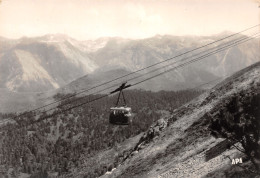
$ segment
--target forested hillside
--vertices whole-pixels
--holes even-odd
[[[127,105],[131,107],[134,114],[133,123],[128,126],[116,126],[110,125],[108,121],[109,113],[109,108],[114,105],[117,96],[107,97],[77,108],[60,113],[64,109],[84,102],[88,99],[98,97],[96,96],[90,96],[87,98],[70,98],[77,101],[64,106],[64,102],[52,113],[29,113],[22,116],[18,119],[16,118],[17,123],[10,123],[1,126],[0,147],[0,175],[10,175],[17,176],[25,173],[34,177],[51,177],[54,175],[64,176],[69,174],[71,170],[80,166],[83,162],[93,166],[92,159],[97,152],[111,148],[127,139],[147,130],[153,122],[159,119],[160,117],[169,115],[173,110],[197,96],[202,92],[191,90],[172,92],[161,91],[156,93],[142,90],[130,90],[124,92],[127,99]],[[102,175],[112,165],[94,165],[94,168],[85,174],[91,177]],[[60,99],[63,95],[57,95],[55,99]],[[10,115],[2,115],[2,117],[10,118]],[[84,160],[81,158],[84,153],[84,158],[89,158]]]

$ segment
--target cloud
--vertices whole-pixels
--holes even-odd
[[[182,35],[207,35],[220,32],[225,30],[234,31],[238,31],[248,27],[259,23],[259,9],[257,4],[252,0],[188,0],[184,1],[180,0],[123,0],[108,0],[104,1],[100,0],[79,0],[75,1],[69,0],[9,0],[5,0],[0,6],[0,35],[5,37],[16,38],[23,36],[37,36],[52,33],[64,33],[78,39],[85,39],[96,38],[104,36],[120,36],[128,38],[143,38],[159,34]]]

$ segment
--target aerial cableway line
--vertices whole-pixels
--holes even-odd
[[[249,38],[245,40],[246,39],[240,41],[228,46],[229,47],[222,48],[221,50],[217,50],[213,52],[215,53],[208,54],[201,57],[197,58],[175,67],[167,70],[156,75],[143,80],[138,82],[131,85],[131,87],[139,84],[156,77],[168,72],[169,72],[175,69],[184,67],[184,66],[197,61],[205,58],[213,54],[220,52],[237,45],[259,37],[259,35],[257,36],[254,37],[256,38]],[[49,115],[46,117],[36,121],[37,122],[41,120],[43,120],[49,118],[53,116],[64,112],[71,109],[82,106],[83,105],[93,102],[100,99],[108,96],[112,94],[105,94],[107,95],[103,95],[96,98],[80,104],[78,105],[73,106],[68,108],[64,110],[58,111],[60,112],[56,112],[53,114]],[[49,110],[53,110],[57,108],[52,108]],[[99,94],[98,92],[94,94]],[[239,44],[236,44],[237,43]]]
[[[169,72],[176,69],[181,68],[186,65],[192,63],[210,56],[211,55],[212,55],[225,50],[231,47],[236,46],[236,43],[242,43],[250,40],[254,38],[250,37],[245,37],[247,38],[243,38],[236,41],[229,42],[227,43],[228,45],[210,52],[186,62],[186,63],[179,64],[181,65],[171,67],[171,68],[157,74],[156,75],[145,79],[137,82],[133,84],[132,84],[131,88],[132,87],[139,84],[156,77]],[[177,63],[175,62],[172,63],[166,66],[163,66],[136,77],[134,77],[128,80],[128,82],[136,79],[147,75],[160,70],[168,67],[171,65]],[[109,89],[116,87],[122,83],[118,83],[114,85],[104,89],[98,91],[94,93],[91,93],[91,95],[96,95]],[[81,100],[82,100],[88,97],[89,96],[85,96],[79,99],[76,99],[62,105],[67,105],[76,101]],[[46,112],[49,111],[56,109],[56,107],[46,110]],[[186,60],[190,58],[185,58],[182,60]],[[252,35],[254,36],[258,34],[259,33]],[[184,61],[179,61],[182,62]],[[204,51],[203,53],[205,53]]]
[[[69,96],[62,98],[58,100],[45,105],[26,112],[22,113],[15,117],[16,118],[24,115],[27,113],[37,111],[41,109],[45,108],[52,105],[68,99],[83,93],[85,93],[92,90],[97,88],[108,84],[118,80],[137,73],[145,70],[158,65],[169,61],[174,59],[192,52],[206,47],[208,46],[224,40],[235,36],[243,33],[252,29],[259,27],[260,24],[253,26],[248,28],[241,31],[217,40],[204,45],[193,49],[180,54],[173,57],[169,58],[157,63],[151,65],[135,71],[130,73],[113,79],[95,86],[83,90],[75,93]],[[117,84],[112,86],[115,87],[119,85]]]
[[[137,82],[128,87],[128,88],[139,84],[151,79],[178,68],[181,68],[189,64],[196,62],[209,56],[225,50],[232,47],[245,42],[259,37],[259,35],[255,35],[254,38],[252,38],[248,37],[247,39],[243,39],[232,43],[232,44],[229,45],[216,50],[204,55],[187,62],[182,64],[178,66],[176,66],[172,68],[160,73],[145,79]],[[86,104],[90,103],[113,94],[113,93],[110,93],[105,95],[99,96],[99,97],[80,104],[75,106],[70,107],[64,110],[58,111],[60,112],[56,112],[53,114],[51,114],[44,118],[42,118],[39,120],[36,120],[36,122],[39,122],[40,120],[44,120],[44,119],[49,118],[53,116],[66,111],[83,105]],[[48,111],[56,109],[56,106],[55,108],[52,108]],[[99,94],[98,91],[97,93],[93,93],[95,94]],[[103,91],[108,89],[107,88],[103,90]],[[114,93],[117,92],[119,91],[115,91]],[[157,68],[156,70],[158,70]],[[69,104],[68,102],[67,104]],[[17,117],[19,117],[18,115]],[[147,76],[147,73],[146,74]]]

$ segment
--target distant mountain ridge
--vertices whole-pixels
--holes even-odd
[[[17,40],[13,40],[0,37],[0,87],[11,91],[42,92],[55,89],[60,88],[79,78],[91,74],[92,76],[99,75],[96,71],[111,71],[124,70],[128,72],[132,72],[162,61],[169,58],[219,39],[227,35],[226,32],[223,34],[204,37],[191,36],[179,37],[180,36],[159,35],[149,38],[136,40],[119,38],[101,38],[96,40],[78,41],[66,35],[59,34],[53,35],[46,35],[41,37],[29,38],[25,37]],[[153,80],[151,90],[177,90],[191,87],[215,78],[219,76],[227,76],[255,62],[259,61],[259,45],[257,39],[211,56],[205,60],[168,74],[164,75],[160,78]],[[188,54],[181,57],[192,57]],[[97,83],[100,83],[97,79],[92,79]],[[143,88],[150,87],[147,83]],[[178,60],[176,59],[170,61]]]

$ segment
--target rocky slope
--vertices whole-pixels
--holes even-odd
[[[231,99],[238,96],[246,98],[260,94],[260,64],[259,62],[235,74],[216,86],[211,90],[203,94],[189,103],[174,111],[172,115],[168,117],[162,118],[156,123],[142,136],[137,144],[133,145],[126,157],[112,172],[107,172],[102,178],[121,177],[145,177],[149,178],[156,177],[232,177],[236,176],[241,177],[255,176],[254,174],[246,172],[242,168],[232,164],[229,158],[234,159],[240,156],[244,161],[241,166],[253,169],[251,163],[244,158],[236,149],[232,147],[217,154],[209,159],[206,159],[206,154],[224,140],[222,139],[217,139],[212,136],[208,128],[210,117],[215,114],[221,106],[230,104]],[[251,107],[260,107],[256,105]]]
[[[41,38],[24,38],[14,41],[16,40],[11,41],[6,39],[1,41],[0,54],[1,58],[0,63],[0,87],[13,91],[40,92],[58,88],[86,74],[91,72],[98,67],[89,59],[88,55],[84,53],[69,42],[69,38],[61,37],[51,38],[49,35]]]

